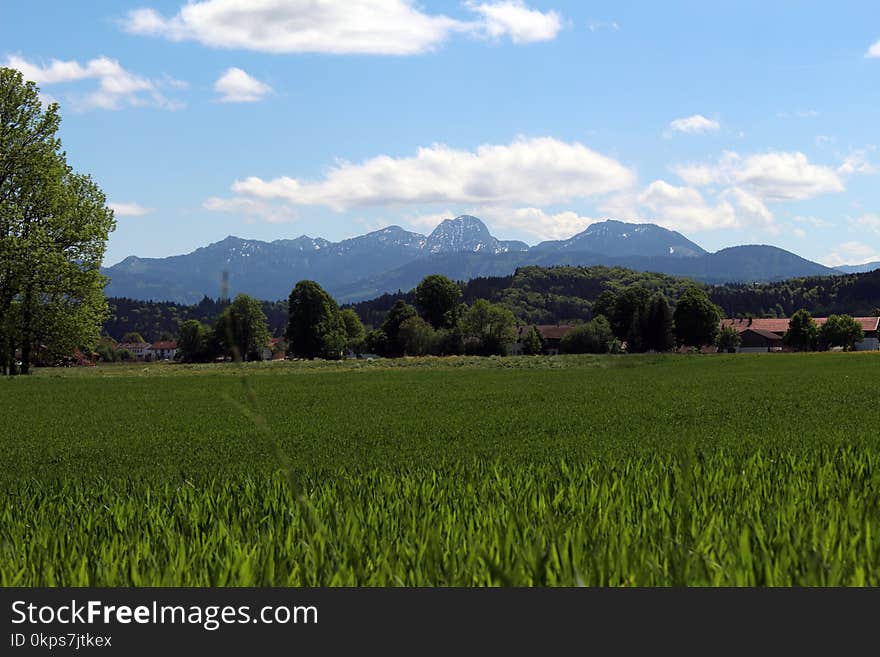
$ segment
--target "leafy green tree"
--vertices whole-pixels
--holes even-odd
[[[810,312],[805,309],[800,309],[792,315],[789,321],[789,326],[783,336],[783,344],[798,351],[805,351],[815,349],[819,333],[818,327]]]
[[[365,340],[365,348],[367,352],[379,355],[383,355],[387,353],[388,349],[388,338],[384,331],[380,329],[375,329],[367,333]]]
[[[478,299],[467,309],[462,319],[462,325],[465,339],[470,342],[476,352],[485,355],[507,355],[508,347],[516,340],[516,320],[510,310],[499,305],[493,304],[483,299]]]
[[[366,330],[358,314],[352,308],[345,308],[340,314],[345,330],[347,347],[357,354],[362,353],[364,348],[364,342],[366,335]]]
[[[525,333],[523,340],[522,350],[525,355],[539,355],[543,353],[544,349],[544,342],[543,337],[536,326],[531,326]]]
[[[435,331],[430,324],[420,317],[415,316],[409,318],[400,324],[398,335],[398,340],[402,347],[405,355],[417,356],[429,354],[432,351],[436,337]]]
[[[197,362],[204,362],[210,359],[209,329],[197,320],[187,320],[181,325],[178,337],[178,352],[181,356],[182,361],[190,363]]]
[[[604,316],[610,321],[614,314],[614,310],[616,302],[616,295],[612,290],[606,289],[601,292],[593,303],[592,310],[593,317],[596,317],[600,315]]]
[[[650,299],[650,294],[647,289],[639,285],[631,285],[623,290],[616,296],[609,321],[616,337],[622,340],[626,340],[631,347],[629,351],[641,350],[643,323],[643,319],[647,316]]]
[[[293,357],[312,359],[317,357],[332,359],[341,358],[348,339],[345,323],[336,301],[316,282],[305,280],[297,283],[290,294],[288,303],[289,316],[286,334],[289,352]]]
[[[262,350],[268,345],[270,337],[268,330],[266,317],[259,301],[245,294],[239,294],[223,312],[218,319],[215,333],[220,343],[223,353],[245,361],[262,359]]]
[[[703,289],[695,286],[687,289],[679,300],[673,316],[674,320],[676,337],[680,343],[687,346],[696,347],[715,344],[720,329],[721,311],[716,305],[712,303]]]
[[[858,342],[864,338],[864,333],[859,323],[852,317],[848,315],[838,315],[834,314],[828,317],[826,321],[819,330],[819,342],[826,346],[826,348],[837,347],[841,347],[846,351],[852,350]]]
[[[136,344],[145,343],[146,341],[140,333],[136,332],[126,332],[121,341],[123,343]]]
[[[456,313],[462,294],[459,285],[443,275],[434,274],[424,278],[414,290],[414,297],[415,305],[422,317],[430,323],[435,329],[448,328],[454,325],[457,319]]]
[[[660,293],[654,295],[651,299],[644,317],[642,341],[644,349],[661,352],[669,351],[674,348],[675,340],[674,332],[673,313],[664,294]]]
[[[399,338],[400,327],[407,320],[418,315],[416,309],[408,304],[400,298],[394,305],[388,313],[385,320],[380,328],[385,335],[387,339],[385,351],[382,355],[393,356],[401,356],[404,352],[404,347]]]
[[[734,326],[725,326],[720,330],[717,341],[718,350],[727,351],[735,350],[741,343],[741,336]]]
[[[69,167],[56,134],[60,123],[57,103],[51,103],[44,111],[34,82],[25,82],[17,70],[0,67],[0,316],[6,319],[0,325],[0,369],[8,372],[11,356],[17,344],[21,352],[21,374],[29,373],[34,344],[44,345],[49,352],[70,355],[78,346],[89,352],[97,345],[102,320],[107,315],[107,303],[102,291],[107,279],[99,271],[109,234],[115,227],[112,211],[106,205],[106,197],[89,177],[75,172]]]
[[[585,324],[575,327],[564,335],[560,343],[560,348],[563,353],[605,353],[609,351],[610,344],[615,338],[610,323],[604,315],[600,315]]]
[[[95,350],[102,362],[115,362],[118,360],[116,342],[108,336],[102,336],[97,345]]]

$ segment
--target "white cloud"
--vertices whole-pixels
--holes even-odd
[[[36,64],[18,55],[8,56],[4,65],[21,71],[24,77],[35,82],[39,85],[53,85],[77,82],[85,80],[97,80],[99,84],[97,89],[85,95],[69,95],[70,104],[75,109],[103,109],[116,110],[125,105],[134,106],[150,105],[172,110],[180,108],[181,104],[165,97],[159,89],[166,83],[161,80],[152,80],[127,71],[115,60],[103,56],[90,60],[84,65],[74,60],[66,61],[54,59],[47,65]],[[181,81],[174,81],[179,85]]]
[[[720,130],[720,123],[715,120],[711,119],[699,114],[691,116],[677,119],[672,121],[669,126],[672,131],[690,134],[704,134]]]
[[[856,150],[845,157],[842,165],[838,167],[837,172],[843,175],[869,175],[877,173],[877,168],[868,158],[868,152],[875,149],[870,147],[869,148]]]
[[[634,181],[634,174],[619,162],[577,143],[568,143],[545,137],[528,139],[520,138],[507,145],[482,145],[474,151],[457,150],[441,144],[420,148],[414,157],[396,158],[381,154],[358,165],[342,161],[318,181],[303,181],[287,177],[264,180],[255,176],[237,181],[231,186],[235,193],[262,199],[281,199],[297,205],[324,205],[340,211],[357,206],[424,204],[428,203],[475,204],[507,203],[529,205],[548,205],[629,189]]]
[[[236,103],[261,101],[267,94],[272,93],[272,87],[254,78],[240,68],[232,67],[224,72],[214,85],[214,90],[223,95],[219,101]]]
[[[716,183],[737,186],[750,192],[764,201],[803,200],[828,193],[844,191],[844,185],[834,170],[826,166],[811,164],[802,152],[772,152],[745,157],[733,152],[725,152],[717,164],[681,165],[673,168],[674,172],[690,185],[703,186]]]
[[[426,231],[431,231],[445,219],[453,218],[460,213],[455,213],[450,210],[445,210],[442,212],[436,213],[422,214],[407,218],[405,223],[419,230]]]
[[[163,37],[175,41],[194,40],[211,47],[250,50],[274,53],[300,53],[410,55],[436,50],[452,33],[461,32],[494,38],[509,36],[515,44],[554,38],[561,27],[561,18],[557,13],[532,10],[519,0],[480,3],[468,2],[465,6],[479,18],[471,21],[457,20],[441,14],[426,13],[412,0],[348,0],[344,2],[301,0],[203,0],[189,2],[168,19],[149,7],[130,11],[123,23],[124,28],[130,33]]]
[[[508,35],[513,43],[518,44],[550,40],[554,39],[562,27],[562,18],[555,10],[545,13],[530,9],[520,0],[504,0],[497,2],[485,3],[469,2],[465,4],[468,8],[483,18],[479,29],[494,40]]]
[[[751,225],[761,225],[765,227],[770,227],[774,222],[774,215],[758,197],[738,187],[734,187],[723,191],[719,197],[730,201],[737,207],[737,215],[739,222]]]
[[[619,31],[620,27],[619,23],[615,21],[611,21],[609,22],[596,20],[592,20],[587,23],[588,29],[592,32],[596,32],[602,30],[606,28],[615,31]]]
[[[660,179],[651,183],[638,197],[639,204],[652,213],[650,221],[665,227],[677,230],[692,232],[725,228],[733,228],[739,225],[734,207],[729,201],[724,200],[713,207],[707,204],[700,192],[694,188],[673,186]]]
[[[861,216],[850,221],[851,226],[857,230],[866,230],[880,235],[880,214],[869,213]]]
[[[512,208],[497,206],[488,206],[480,209],[480,216],[484,217],[494,227],[498,227],[520,231],[534,236],[542,240],[550,240],[567,239],[582,231],[592,224],[603,220],[596,218],[582,216],[573,211],[566,211],[550,214],[539,208],[534,207]]]
[[[880,261],[880,253],[875,247],[862,242],[854,241],[849,241],[838,245],[832,249],[833,250],[823,257],[818,259],[820,263],[830,267],[835,267],[846,264],[853,265],[863,264],[875,261]]]
[[[870,46],[865,56],[869,58],[880,58],[880,41],[877,42]]]
[[[114,215],[118,217],[125,217],[134,216],[132,217],[143,216],[151,213],[155,211],[151,208],[145,207],[136,203],[116,202],[111,202],[107,206],[114,211]]]
[[[233,198],[210,197],[202,205],[206,210],[243,215],[250,221],[259,220],[271,223],[287,223],[297,220],[296,210],[288,204],[280,204],[257,199],[237,197]]]

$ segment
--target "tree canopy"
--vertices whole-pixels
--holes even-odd
[[[345,323],[335,300],[316,282],[307,280],[297,282],[288,299],[289,317],[286,335],[289,344],[288,351],[294,357],[310,359],[319,358],[337,359],[341,358],[348,339]]]
[[[436,329],[452,327],[457,319],[455,312],[459,305],[462,294],[460,286],[445,276],[434,274],[424,278],[414,290],[414,297],[415,305],[422,317]]]
[[[718,307],[712,303],[703,289],[695,286],[688,289],[679,299],[674,314],[674,318],[676,337],[681,344],[694,347],[699,347],[705,345],[714,345],[718,336],[721,313]]]
[[[818,337],[818,327],[811,314],[805,309],[800,309],[794,313],[790,319],[788,328],[783,337],[783,344],[796,350],[801,351],[815,350]]]
[[[103,291],[106,279],[99,271],[109,234],[115,227],[113,212],[107,207],[105,195],[89,176],[74,172],[67,162],[56,134],[60,124],[58,103],[50,103],[44,110],[35,83],[23,81],[21,72],[0,66],[0,319],[0,370],[5,372],[14,369],[16,351],[20,352],[21,372],[27,374],[34,359],[49,363],[80,348],[90,351],[97,346],[101,324],[108,311]]]

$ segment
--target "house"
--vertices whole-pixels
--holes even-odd
[[[743,341],[738,351],[769,351],[782,349],[782,337],[788,329],[789,323],[789,318],[747,318],[743,319],[721,319],[721,327],[732,326],[739,332]],[[880,340],[877,332],[880,327],[880,317],[853,317],[861,326],[864,333],[864,339],[855,345],[855,350],[859,351],[880,349]],[[815,317],[814,321],[820,327],[827,321],[828,317]],[[775,335],[778,341],[768,335]],[[749,335],[744,335],[747,330]]]
[[[141,343],[120,343],[116,346],[118,350],[126,350],[132,353],[135,359],[140,361],[151,360],[153,356],[150,350],[150,343],[143,342]]]
[[[534,325],[542,336],[544,343],[544,353],[548,355],[556,355],[560,353],[560,345],[562,337],[575,327],[571,325]],[[523,344],[525,337],[533,325],[523,325],[517,327],[517,335],[516,342],[510,345],[508,352],[512,355],[518,355],[523,353]]]
[[[155,342],[150,345],[149,352],[154,360],[173,360],[177,352],[178,348],[177,341],[172,340],[170,341],[159,341]]]
[[[778,351],[782,351],[782,339],[781,335],[765,329],[749,327],[739,333],[741,339],[741,343],[736,351],[742,353],[757,353]]]
[[[286,356],[286,343],[283,337],[275,337],[270,339],[268,346],[264,347],[261,353],[262,360],[284,360]]]

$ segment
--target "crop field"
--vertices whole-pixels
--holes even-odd
[[[34,376],[0,380],[0,584],[32,586],[590,585],[595,586],[710,585],[880,585],[880,354],[821,354],[615,356],[409,359],[395,361],[184,366],[156,364],[40,371]]]

